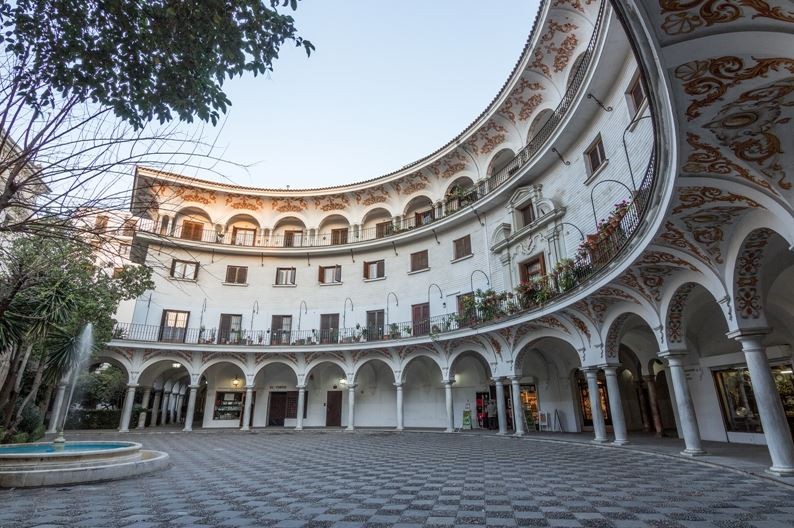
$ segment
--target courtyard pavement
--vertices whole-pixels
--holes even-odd
[[[0,527],[67,526],[149,527],[154,526],[245,526],[304,527],[457,526],[682,527],[794,527],[794,489],[780,483],[736,471],[664,455],[617,448],[603,448],[580,443],[507,438],[485,435],[359,431],[354,433],[326,431],[240,433],[231,431],[196,434],[156,431],[133,435],[101,434],[103,440],[114,438],[141,441],[146,448],[169,452],[173,466],[165,471],[129,480],[58,488],[0,490]]]

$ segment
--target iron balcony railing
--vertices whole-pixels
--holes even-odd
[[[629,202],[616,217],[613,213],[611,226],[588,236],[576,256],[543,277],[522,284],[513,292],[477,291],[460,312],[433,316],[425,320],[391,323],[384,325],[304,330],[271,329],[261,330],[189,328],[119,323],[115,327],[113,336],[114,340],[248,346],[303,346],[329,344],[346,344],[387,341],[426,336],[431,338],[463,328],[487,324],[547,307],[553,301],[587,284],[595,274],[610,264],[621,254],[637,231],[646,215],[656,173],[655,156],[652,152],[643,180]]]
[[[253,233],[226,232],[209,229],[197,232],[192,229],[183,229],[181,225],[163,231],[155,220],[141,220],[137,230],[149,233],[205,243],[272,248],[300,248],[337,246],[375,240],[399,234],[429,224],[456,213],[477,202],[501,187],[527,166],[535,156],[549,140],[572,106],[591,66],[603,22],[606,0],[602,0],[592,35],[575,71],[571,76],[563,98],[542,126],[523,149],[509,162],[492,175],[467,188],[456,188],[438,204],[433,204],[432,209],[421,214],[387,221],[377,227],[350,229],[335,232],[270,234],[267,230],[257,230]]]

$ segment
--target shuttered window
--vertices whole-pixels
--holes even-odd
[[[174,259],[171,266],[170,275],[172,278],[194,280],[197,278],[198,270],[198,263],[196,262],[186,261]]]
[[[382,238],[392,234],[393,230],[393,223],[390,221],[386,221],[384,222],[380,222],[375,225],[376,231],[376,238]]]
[[[370,279],[383,278],[385,275],[385,264],[384,260],[374,261],[364,262],[364,266],[363,271],[364,279]]]
[[[182,224],[181,229],[181,236],[180,238],[189,240],[202,241],[203,229],[204,224],[199,222],[189,221],[185,220]]]
[[[428,250],[424,250],[419,252],[413,253],[411,255],[411,271],[417,271],[426,269],[429,267],[428,260]]]
[[[600,134],[593,144],[586,152],[586,156],[588,163],[589,175],[591,175],[595,172],[602,166],[606,159],[603,143]]]
[[[521,228],[530,224],[535,220],[534,209],[532,203],[530,203],[525,205],[519,209],[519,213],[522,221]]]
[[[227,266],[226,277],[225,282],[231,284],[247,284],[247,274],[248,268],[244,266]]]
[[[275,285],[296,285],[296,268],[277,268],[276,272]]]
[[[467,235],[461,238],[460,238],[453,241],[453,259],[456,260],[472,254],[471,247],[471,242],[470,235]]]
[[[545,274],[545,266],[543,254],[539,255],[521,263],[519,269],[520,281],[525,282],[530,280],[542,278]]]
[[[336,266],[323,266],[319,267],[319,274],[318,279],[320,283],[324,284],[328,284],[341,283],[341,264]]]

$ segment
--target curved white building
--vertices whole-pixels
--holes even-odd
[[[124,367],[131,380],[121,430],[127,430],[134,397],[149,410],[148,425],[175,422],[205,427],[426,427],[430,428],[489,427],[488,408],[496,407],[498,431],[519,434],[539,426],[566,431],[593,430],[596,441],[628,442],[634,430],[682,436],[687,454],[701,453],[701,439],[768,444],[776,473],[794,473],[794,379],[792,361],[794,232],[791,213],[792,133],[782,133],[794,111],[794,10],[785,2],[761,2],[711,11],[709,2],[545,0],[519,62],[488,108],[447,145],[396,172],[352,185],[306,190],[248,188],[138,168],[131,209],[140,219],[132,250],[133,260],[156,268],[157,287],[137,301],[132,320],[121,322],[102,359]]]

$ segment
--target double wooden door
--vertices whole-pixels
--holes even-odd
[[[343,391],[335,391],[327,391],[326,416],[326,427],[341,427],[342,397]]]

